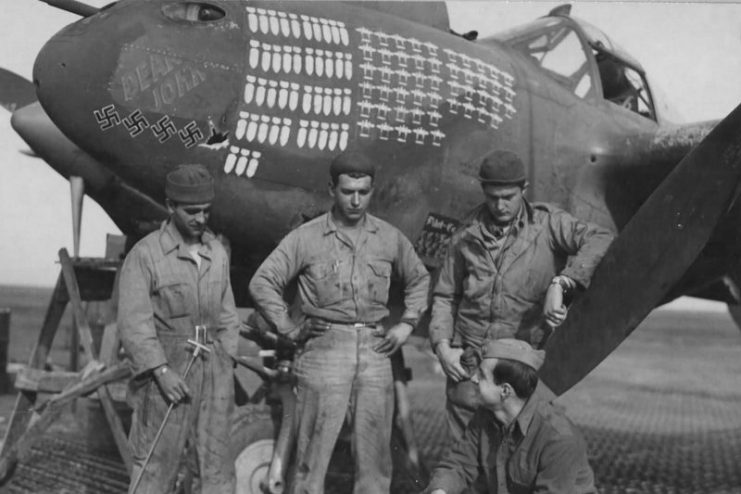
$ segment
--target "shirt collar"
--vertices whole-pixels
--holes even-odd
[[[376,218],[366,212],[362,221],[361,228],[371,233],[376,233],[379,228]],[[333,218],[331,209],[326,215],[323,232],[324,235],[328,235],[336,232],[338,228]]]
[[[470,224],[465,230],[485,243],[489,235],[484,233],[489,217],[489,213],[484,202],[476,208],[468,215],[469,220],[463,222]],[[510,234],[517,234],[524,228],[526,224],[533,222],[533,210],[531,205],[527,200],[523,199],[523,205],[516,219],[512,223],[510,228],[514,228],[514,231],[510,231]]]
[[[188,247],[179,231],[170,217],[162,223],[160,230],[160,242],[163,252],[167,254],[178,248],[179,255],[189,256]],[[215,240],[214,234],[207,228],[202,235],[201,240],[202,244],[198,251],[202,257],[210,258],[211,246],[211,242]]]

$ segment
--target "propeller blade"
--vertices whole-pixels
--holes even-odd
[[[0,68],[0,105],[10,112],[12,112],[33,102],[37,99],[34,85],[29,81],[21,76],[5,69]]]
[[[83,178],[78,176],[70,176],[69,178],[71,195],[73,234],[74,258],[79,257],[79,251],[81,231],[81,223],[83,202],[85,186]]]
[[[595,272],[590,289],[574,304],[564,325],[554,332],[546,346],[546,359],[540,376],[555,393],[561,394],[578,382],[611,353],[662,300],[698,256],[710,237],[718,221],[727,211],[737,196],[741,177],[741,104],[714,128],[704,140],[683,159],[644,203],[611,246]]]

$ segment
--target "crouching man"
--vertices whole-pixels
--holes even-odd
[[[487,492],[501,494],[549,493],[554,494],[587,494],[596,493],[593,474],[588,462],[585,442],[576,428],[560,409],[539,397],[535,390],[538,380],[537,371],[544,361],[544,352],[533,348],[526,342],[514,339],[488,340],[483,347],[482,360],[475,378],[480,392],[482,405],[477,410],[460,440],[452,442],[434,473],[425,494],[458,494],[475,481],[481,470],[486,478]]]

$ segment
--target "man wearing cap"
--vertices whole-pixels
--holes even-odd
[[[250,283],[250,292],[259,311],[276,330],[305,344],[295,363],[297,382],[297,407],[295,420],[297,444],[293,479],[289,483],[289,493],[322,494],[329,460],[349,407],[351,419],[355,468],[355,494],[389,493],[391,474],[390,441],[393,411],[393,382],[389,358],[406,340],[426,308],[430,276],[409,241],[398,229],[366,212],[373,193],[375,169],[363,154],[347,152],[335,158],[331,165],[329,191],[334,201],[331,211],[308,222],[289,233],[258,269]],[[384,332],[382,321],[389,315],[388,300],[389,287],[392,277],[403,286],[405,308],[401,321]],[[292,320],[283,297],[284,288],[295,279],[298,286],[298,300],[303,318],[299,324]]]
[[[122,343],[132,362],[134,374],[129,387],[129,401],[134,410],[129,438],[133,459],[132,488],[170,403],[176,404],[142,477],[137,493],[163,494],[172,490],[186,439],[196,451],[200,470],[201,492],[218,494],[234,492],[234,467],[228,451],[234,388],[231,355],[236,354],[239,321],[230,284],[228,257],[224,248],[206,226],[214,196],[214,180],[202,165],[181,165],[166,176],[166,203],[170,216],[157,231],[151,233],[138,242],[127,255],[120,273],[118,327]],[[195,326],[206,327],[201,341],[212,351],[195,360],[186,378],[184,372],[193,350],[186,341],[196,338]]]
[[[482,359],[475,377],[481,396],[481,406],[474,415],[460,440],[452,441],[435,471],[425,494],[458,494],[471,485],[482,471],[486,480],[486,492],[494,494],[524,494],[528,493],[577,494],[596,493],[593,473],[588,461],[586,445],[580,433],[560,409],[534,393],[538,380],[537,371],[543,362],[544,352],[535,350],[524,341],[506,338],[498,340],[490,340],[483,346]]]
[[[478,403],[477,388],[467,379],[477,366],[477,357],[484,339],[517,338],[538,345],[543,339],[545,330],[559,326],[565,319],[567,312],[563,302],[565,293],[587,288],[593,271],[613,238],[610,232],[598,226],[582,221],[551,205],[539,203],[530,203],[523,197],[528,184],[523,163],[517,155],[509,151],[494,151],[484,158],[478,174],[486,202],[474,210],[464,227],[454,235],[434,288],[430,328],[431,343],[447,377],[446,406],[449,430],[453,438],[459,438],[467,422],[471,419]]]

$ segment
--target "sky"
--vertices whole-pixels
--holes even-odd
[[[721,118],[741,102],[741,4],[636,2],[573,2],[572,14],[598,27],[642,63],[652,83],[663,91],[687,122]],[[71,209],[68,183],[42,161],[21,153],[28,148],[9,126],[10,114],[0,108],[0,202],[2,237],[0,241],[0,284],[52,286],[58,274],[57,251],[63,246],[72,251]],[[0,31],[0,66],[30,79],[34,59],[44,42],[62,27],[79,18],[35,0],[3,2],[6,21]],[[481,37],[527,22],[544,15],[562,2],[498,2],[454,1],[447,3],[453,30],[460,32],[478,30]],[[106,233],[118,233],[117,228],[93,201],[86,198],[83,210],[81,256],[103,256]],[[87,0],[90,4],[101,6],[110,0]]]

